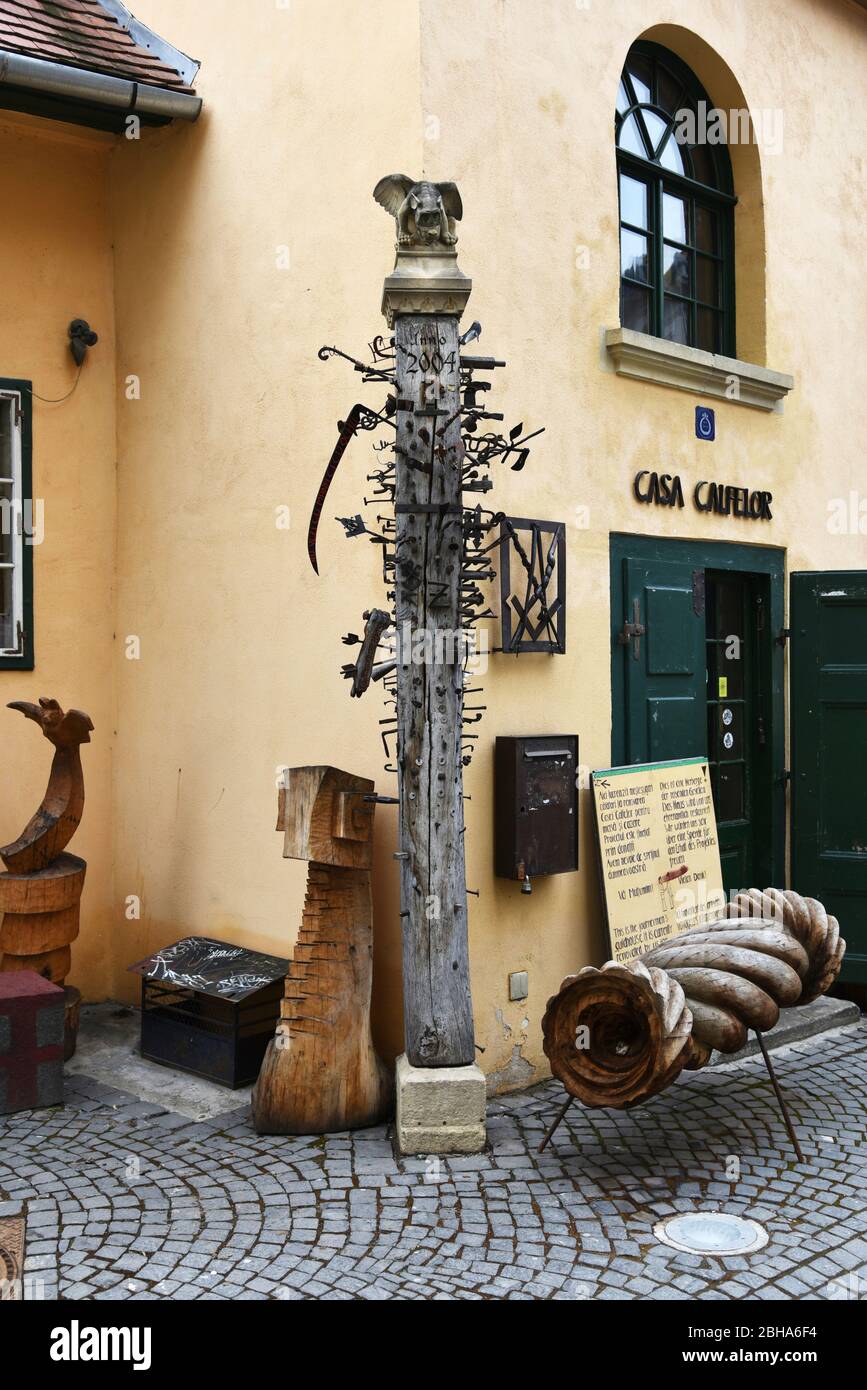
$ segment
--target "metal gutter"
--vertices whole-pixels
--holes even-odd
[[[107,75],[0,50],[0,83],[39,95],[57,97],[99,108],[163,120],[177,119],[196,121],[202,108],[202,99],[191,94]]]

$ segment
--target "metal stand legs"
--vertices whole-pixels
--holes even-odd
[[[799,1162],[804,1162],[804,1158],[783,1096],[780,1088],[761,1032],[755,1029],[757,1038],[769,1075],[789,1137],[797,1155]]]
[[[803,1163],[805,1161],[781,1090],[761,1032],[756,1029],[756,1035],[788,1134],[799,1161]],[[547,1146],[566,1114],[575,1097],[568,1096],[540,1143],[537,1152],[542,1153]]]

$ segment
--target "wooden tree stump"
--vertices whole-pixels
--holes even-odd
[[[277,829],[284,831],[284,855],[309,861],[307,888],[301,927],[287,976],[277,1031],[266,1052],[252,1099],[254,1125],[258,1133],[293,1134],[327,1133],[377,1124],[391,1113],[393,1089],[392,1075],[374,1049],[370,1025],[372,973],[372,911],[370,870],[375,803],[363,800],[375,790],[372,782],[326,766],[289,769],[280,792]]]

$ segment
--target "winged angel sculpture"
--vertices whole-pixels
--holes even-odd
[[[394,174],[381,178],[374,189],[374,199],[395,217],[398,247],[420,246],[427,247],[437,243],[450,247],[456,244],[455,222],[462,219],[462,202],[457,186],[452,182],[435,183],[426,181],[416,181],[406,175]]]

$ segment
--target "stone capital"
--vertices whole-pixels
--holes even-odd
[[[451,315],[460,317],[468,301],[473,283],[458,267],[456,250],[450,246],[433,245],[426,247],[397,247],[395,269],[384,280],[382,310],[389,328],[393,328],[395,316],[412,314]]]

